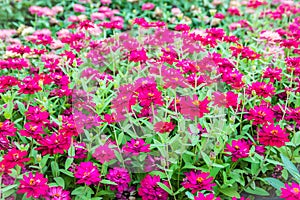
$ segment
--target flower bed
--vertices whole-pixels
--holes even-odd
[[[300,120],[300,59],[299,55],[300,21],[300,4],[292,1],[264,1],[252,0],[243,2],[231,1],[225,4],[220,1],[203,2],[199,8],[193,2],[177,3],[178,7],[170,7],[171,2],[129,2],[103,0],[99,2],[81,1],[77,2],[43,5],[40,0],[36,5],[27,5],[25,24],[15,29],[0,29],[2,57],[0,61],[0,148],[1,152],[0,169],[0,199],[94,199],[141,199],[145,200],[188,199],[198,200],[283,198],[289,200],[300,200],[299,150],[300,138],[299,124]],[[21,9],[25,4],[21,0],[8,9]]]

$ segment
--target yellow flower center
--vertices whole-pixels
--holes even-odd
[[[35,184],[35,180],[34,179],[30,179],[29,183],[30,185],[34,185]]]
[[[299,194],[300,191],[299,188],[294,188],[292,189],[294,193]]]
[[[149,98],[150,97],[153,97],[155,95],[152,93],[148,93]]]
[[[202,177],[198,177],[196,180],[198,184],[202,183],[204,179]]]
[[[3,126],[3,122],[0,122],[0,128],[4,127]]]
[[[197,106],[199,106],[200,102],[198,100],[194,100],[192,103]]]
[[[262,111],[259,111],[258,114],[259,115],[264,117],[265,115],[266,117],[266,113]]]
[[[272,129],[271,134],[276,135],[278,134],[278,131],[277,130],[273,130]]]
[[[233,147],[237,150],[240,148],[238,147],[240,146],[236,145]]]

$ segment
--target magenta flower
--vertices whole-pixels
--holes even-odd
[[[180,105],[181,103],[181,112],[184,116],[185,118],[193,120],[195,119],[195,117],[201,118],[203,117],[205,113],[209,113],[208,106],[207,106],[209,102],[207,98],[202,101],[199,101],[197,95],[194,95],[193,98],[186,96],[181,98]]]
[[[60,187],[50,187],[48,192],[47,195],[46,197],[45,195],[45,200],[71,200],[70,193],[69,191],[63,190],[63,188],[59,186]]]
[[[14,123],[9,120],[5,120],[4,122],[0,122],[0,135],[5,137],[8,136],[15,136],[16,130],[18,130],[14,127]]]
[[[51,155],[58,154],[58,153],[62,154],[69,149],[71,141],[71,138],[67,136],[65,136],[61,134],[58,135],[54,133],[52,135],[44,137],[37,142],[42,146],[35,148],[35,150],[40,151],[42,155],[50,154]]]
[[[108,144],[103,144],[105,145],[99,146],[99,147],[95,149],[95,151],[92,156],[102,164],[116,158],[114,151],[112,148],[110,148]]]
[[[111,190],[118,190],[120,192],[124,191],[128,186],[128,185],[131,180],[129,172],[126,169],[122,168],[115,167],[115,168],[109,170],[109,171],[106,177],[107,179],[116,183],[117,184],[116,186],[112,185],[110,187]]]
[[[146,55],[146,50],[144,49],[140,49],[142,50],[133,50],[130,52],[129,61],[138,62],[144,62],[148,60],[147,53]]]
[[[251,95],[254,90],[256,94],[256,95],[262,97],[266,98],[269,97],[273,96],[275,93],[275,89],[273,85],[274,84],[269,83],[267,84],[263,82],[256,82],[252,83],[249,87],[247,91],[247,93]]]
[[[142,197],[142,200],[167,200],[168,198],[168,193],[160,187],[160,186],[156,184],[161,181],[159,176],[154,176],[152,177],[151,175],[147,174],[145,178],[141,181],[141,186],[138,190],[138,194]],[[168,188],[169,186],[169,184],[165,181],[162,183],[165,184]]]
[[[285,199],[286,200],[299,200],[300,198],[300,184],[298,184],[293,182],[290,187],[286,182],[285,187],[286,188],[281,188],[281,195],[280,197]]]
[[[48,190],[49,186],[47,184],[48,179],[43,177],[45,176],[44,175],[38,172],[34,175],[33,175],[31,171],[28,175],[28,176],[23,175],[23,180],[20,180],[20,185],[18,191],[17,189],[17,194],[22,194],[27,193],[26,198],[31,198],[29,197],[38,198],[43,197],[47,195]]]
[[[23,158],[27,156],[27,152],[26,151],[22,151],[15,148],[11,150],[8,153],[3,156],[3,158],[7,164],[13,167],[17,165],[21,166],[22,168],[24,165],[24,163],[30,161],[30,158]]]
[[[144,140],[142,139],[131,139],[130,141],[126,143],[126,144],[123,148],[124,151],[126,152],[133,153],[133,155],[137,155],[142,152],[150,152],[150,144],[146,144]]]
[[[249,156],[249,148],[250,148],[248,143],[242,139],[238,140],[234,140],[232,141],[232,145],[226,144],[226,149],[223,151],[228,152],[231,154],[226,154],[227,156],[230,155],[232,156],[232,161],[235,162],[240,158],[245,158]]]
[[[260,124],[262,125],[268,123],[272,123],[274,118],[274,114],[272,110],[264,106],[255,106],[254,108],[249,110],[249,113],[245,118],[249,120],[253,120],[253,125],[257,125]]]
[[[278,125],[271,124],[269,125],[264,125],[258,134],[259,134],[259,142],[264,145],[267,146],[273,146],[280,147],[284,146],[286,142],[289,142],[289,134],[283,129]]]
[[[164,122],[160,121],[162,122],[157,122],[154,126],[154,131],[161,133],[166,133],[170,132],[174,129],[176,125],[171,122]]]
[[[95,167],[92,162],[88,161],[89,162],[81,162],[76,168],[75,175],[74,173],[75,178],[79,179],[76,183],[80,184],[83,183],[87,185],[96,184],[98,184],[101,180],[99,171],[96,165]]]
[[[195,195],[194,200],[221,200],[221,198],[219,197],[215,197],[214,194],[210,194],[204,195],[203,193],[199,193],[198,196],[196,196]]]
[[[217,184],[212,183],[213,179],[213,177],[209,177],[210,174],[199,170],[197,171],[192,171],[188,173],[185,173],[186,177],[183,181],[182,185],[183,185],[184,188],[189,189],[190,189],[193,194],[197,192],[198,191],[205,190],[212,191],[212,187],[216,185]]]

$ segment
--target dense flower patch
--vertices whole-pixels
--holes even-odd
[[[55,6],[31,5],[27,12],[33,26],[22,26],[17,29],[0,29],[1,48],[0,71],[0,199],[53,199],[57,200],[80,199],[131,199],[156,200],[179,199],[210,200],[231,199],[252,199],[263,196],[277,196],[289,200],[300,200],[299,152],[300,148],[300,56],[300,3],[292,1],[231,1],[225,4],[216,0],[210,3],[203,0],[203,9],[187,2],[184,6],[189,12],[157,2],[114,1],[102,0],[96,3],[86,0],[79,0],[68,5],[64,2]]]

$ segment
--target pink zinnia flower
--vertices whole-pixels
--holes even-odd
[[[146,55],[146,50],[144,49],[140,50],[134,50],[130,52],[129,61],[138,62],[144,62],[148,60],[147,53]]]
[[[99,146],[99,147],[95,149],[95,151],[92,156],[102,164],[105,162],[108,162],[113,159],[116,158],[114,151],[112,148],[110,148],[108,144],[103,144],[105,145]]]
[[[63,188],[59,186],[60,187],[50,187],[48,192],[47,195],[46,197],[45,195],[45,200],[71,200],[70,193],[69,191],[63,190]]]
[[[214,194],[207,194],[206,197],[203,193],[199,193],[197,197],[196,195],[194,198],[194,200],[221,200],[221,198],[219,197],[215,197]]]
[[[183,185],[184,188],[189,189],[190,189],[193,194],[197,192],[197,191],[206,190],[210,191],[214,190],[211,188],[217,184],[212,183],[213,179],[213,177],[209,177],[210,174],[199,170],[191,171],[187,173],[185,173],[186,177],[183,181],[182,185]]]
[[[44,175],[38,172],[34,175],[33,174],[31,171],[28,175],[28,176],[23,175],[23,180],[20,180],[20,185],[18,191],[17,189],[17,194],[22,194],[27,193],[26,198],[31,198],[29,197],[38,198],[43,197],[47,195],[48,190],[49,186],[47,184],[48,179],[43,177],[45,176]]]
[[[280,197],[285,199],[286,200],[299,200],[300,198],[300,184],[298,184],[293,182],[290,187],[286,182],[285,187],[286,188],[281,188],[281,195]]]
[[[142,200],[167,200],[168,198],[168,193],[159,186],[156,184],[161,181],[159,176],[154,176],[152,177],[151,175],[147,174],[145,178],[141,181],[141,186],[138,190],[138,194],[142,197]],[[169,186],[168,182],[164,181],[163,184],[165,184],[168,188]]]
[[[155,4],[151,3],[144,3],[142,6],[142,10],[153,10],[155,8]]]
[[[75,175],[74,173],[75,178],[80,179],[75,183],[79,184],[83,183],[87,185],[96,184],[98,184],[101,180],[99,171],[96,165],[95,167],[92,162],[88,161],[89,162],[81,162],[76,168]]]
[[[273,68],[269,67],[267,68],[266,68],[262,77],[265,78],[269,78],[272,83],[276,80],[279,81],[282,79],[282,69],[275,67],[277,68]]]
[[[284,146],[286,142],[289,142],[288,136],[290,135],[283,129],[278,125],[271,124],[269,125],[264,125],[260,131],[259,132],[259,142],[264,145],[267,146],[274,146],[279,147]]]
[[[73,6],[74,12],[85,12],[85,7],[79,4],[74,4]]]
[[[235,162],[240,158],[245,158],[249,156],[249,150],[250,148],[248,142],[247,142],[242,139],[238,139],[240,140],[233,140],[231,145],[227,144],[226,145],[226,149],[224,151],[229,153],[231,154],[226,154],[227,156],[231,155],[232,157],[232,161]]]
[[[112,185],[110,187],[111,190],[118,190],[119,192],[123,191],[127,188],[129,183],[131,180],[129,172],[126,169],[122,168],[115,167],[115,168],[109,170],[109,171],[106,177],[107,179],[116,183],[117,184],[116,186]]]
[[[207,98],[201,101],[199,100],[198,99],[197,95],[194,95],[193,98],[192,98],[188,96],[182,97],[180,102],[181,106],[181,112],[184,116],[185,118],[193,120],[195,119],[195,117],[201,118],[203,117],[205,113],[209,113],[208,106],[207,106],[209,102]]]
[[[130,141],[126,143],[126,144],[123,148],[124,151],[126,152],[133,153],[133,155],[137,155],[142,152],[150,152],[150,144],[146,144],[144,140],[142,139],[131,139]]]

